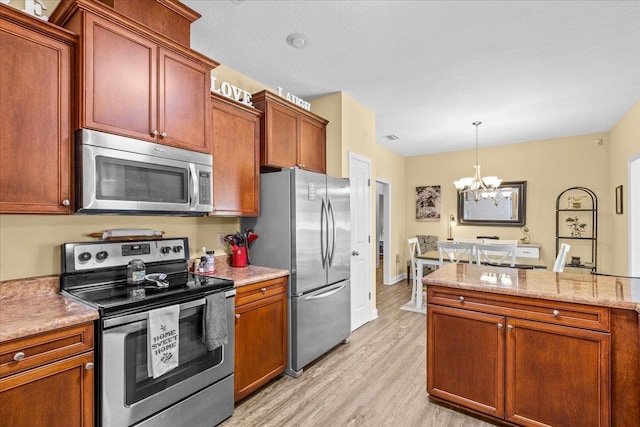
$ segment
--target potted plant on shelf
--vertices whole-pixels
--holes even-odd
[[[578,217],[569,217],[565,220],[567,224],[571,231],[571,237],[582,237],[585,231],[587,224],[585,223],[581,223]]]
[[[530,243],[530,235],[528,234],[530,230],[529,230],[528,226],[524,225],[524,226],[520,228],[521,232],[522,232],[523,236],[519,239],[522,244],[525,244]]]

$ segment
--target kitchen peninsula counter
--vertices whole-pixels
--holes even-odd
[[[550,271],[504,268],[479,265],[457,264],[449,264],[424,277],[423,283],[430,285],[517,296],[569,302],[630,310],[634,310],[640,313],[640,279],[632,279],[620,277],[592,275],[569,273],[555,273]]]
[[[44,276],[33,278],[11,280],[0,282],[0,343],[28,336],[47,332],[96,320],[99,316],[98,311],[83,304],[72,301],[59,294],[59,276]]]
[[[462,264],[449,264],[422,279],[427,286],[427,390],[430,399],[482,415],[509,425],[636,426],[640,416],[640,280],[613,276],[588,275]]]

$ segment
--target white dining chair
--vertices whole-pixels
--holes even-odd
[[[517,244],[483,244],[481,245],[475,245],[476,264],[481,264],[503,265],[508,263],[509,266],[514,267],[516,262],[516,258]]]
[[[421,251],[417,236],[408,239],[409,252],[410,256],[411,273],[413,278],[412,283],[411,303],[415,303],[417,294],[419,288],[422,289],[421,282],[421,278],[418,278],[418,263],[416,257],[417,255],[421,255]]]
[[[559,250],[558,254],[553,267],[553,272],[563,272],[565,266],[566,260],[567,255],[570,249],[570,244],[562,243]]]
[[[467,261],[471,264],[474,260],[474,244],[472,243],[438,242],[438,249],[440,265],[444,265],[444,262],[458,263],[461,261]]]

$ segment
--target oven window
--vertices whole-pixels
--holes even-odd
[[[128,334],[125,340],[126,392],[125,400],[127,405],[132,404],[156,393],[195,375],[204,370],[222,363],[223,357],[223,346],[208,352],[202,340],[203,334],[202,315],[203,311],[201,307],[187,311],[188,315],[180,318],[179,333],[179,366],[165,374],[155,379],[148,376],[147,365],[147,337],[146,328],[140,331]]]
[[[96,156],[96,186],[97,199],[145,202],[180,203],[188,203],[188,183],[189,173],[187,169],[113,158],[101,156]]]

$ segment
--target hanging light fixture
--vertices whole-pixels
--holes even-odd
[[[470,194],[476,202],[481,199],[491,199],[497,205],[504,196],[498,189],[502,181],[496,176],[481,177],[481,166],[478,162],[478,126],[483,122],[477,121],[472,123],[476,128],[476,161],[474,167],[474,176],[462,178],[454,183],[460,194]]]

